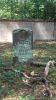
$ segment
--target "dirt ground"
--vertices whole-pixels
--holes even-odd
[[[10,80],[10,76],[7,80],[7,82],[4,76],[3,79],[4,77],[4,80],[0,79],[0,84],[2,84],[3,92],[0,93],[1,95],[0,96],[0,100],[27,100],[29,99],[19,99],[19,95],[20,96],[22,97],[23,95],[23,98],[26,96],[29,98],[31,96],[32,96],[35,98],[30,100],[49,100],[48,98],[46,99],[44,98],[44,94],[45,86],[43,83],[36,84],[32,86],[34,87],[31,88],[27,86],[20,81],[19,81],[18,77],[14,77],[13,75],[13,81],[11,84],[8,80]],[[52,57],[52,58],[56,60],[55,56],[56,58],[56,42],[51,42],[53,43],[49,42],[48,42],[47,46],[46,43],[40,42],[37,43],[37,41],[34,46],[36,47],[33,48],[35,48],[33,51],[33,55],[35,58],[36,54],[38,58],[39,57],[39,55],[42,60],[40,61],[44,61],[43,60],[47,62],[49,59],[51,55]],[[9,56],[8,58],[9,53],[11,55],[12,45],[7,43],[8,44],[1,44],[0,42],[0,54],[1,56],[2,54],[4,59],[3,58],[4,63],[6,63],[6,61],[10,62],[10,57],[12,56]],[[49,87],[53,95],[53,99],[51,100],[56,100],[56,84],[54,84],[50,82],[50,83]],[[38,68],[40,67],[37,68],[38,74],[39,72],[42,76],[43,70],[45,68],[42,67]],[[35,72],[36,71],[36,67],[33,69],[34,68],[29,68],[29,65],[27,70],[32,71],[30,70],[34,70],[35,68]],[[1,69],[0,67],[0,75],[1,73],[4,74],[4,69],[2,72]],[[3,55],[7,50],[7,52],[10,52],[8,53],[4,55]],[[40,51],[37,52],[36,46],[38,49],[39,48],[38,50]],[[50,44],[52,46],[49,47]],[[44,51],[42,50],[46,50],[46,52]],[[52,78],[53,80],[54,75]],[[44,47],[43,45],[44,43]],[[1,75],[0,77],[1,79]],[[47,47],[48,46],[48,49]],[[7,76],[6,77],[7,79]],[[49,79],[50,81],[50,78]]]

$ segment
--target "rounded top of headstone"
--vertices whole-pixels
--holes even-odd
[[[21,28],[13,30],[13,34],[17,33],[21,31],[26,31],[27,32],[31,31],[32,33],[32,30],[27,28]]]

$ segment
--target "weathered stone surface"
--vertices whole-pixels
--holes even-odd
[[[21,62],[25,62],[31,58],[32,58],[32,43],[33,45],[32,40],[32,31],[31,30],[19,29],[20,30],[13,31],[13,50],[14,54],[13,52],[14,56],[17,56],[20,63]]]

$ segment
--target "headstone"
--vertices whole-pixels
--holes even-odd
[[[14,56],[18,57],[18,61],[21,62],[27,62],[31,57],[32,59],[32,46],[33,42],[32,44],[33,37],[32,30],[26,29],[16,29],[18,30],[14,30],[13,33],[13,56],[16,57]]]

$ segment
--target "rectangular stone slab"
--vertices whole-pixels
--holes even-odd
[[[13,33],[13,56],[16,57],[14,56],[18,57],[18,61],[21,62],[27,62],[31,57],[32,59],[32,51],[33,39],[33,35],[31,30],[21,29],[17,29],[19,30],[14,30]]]

